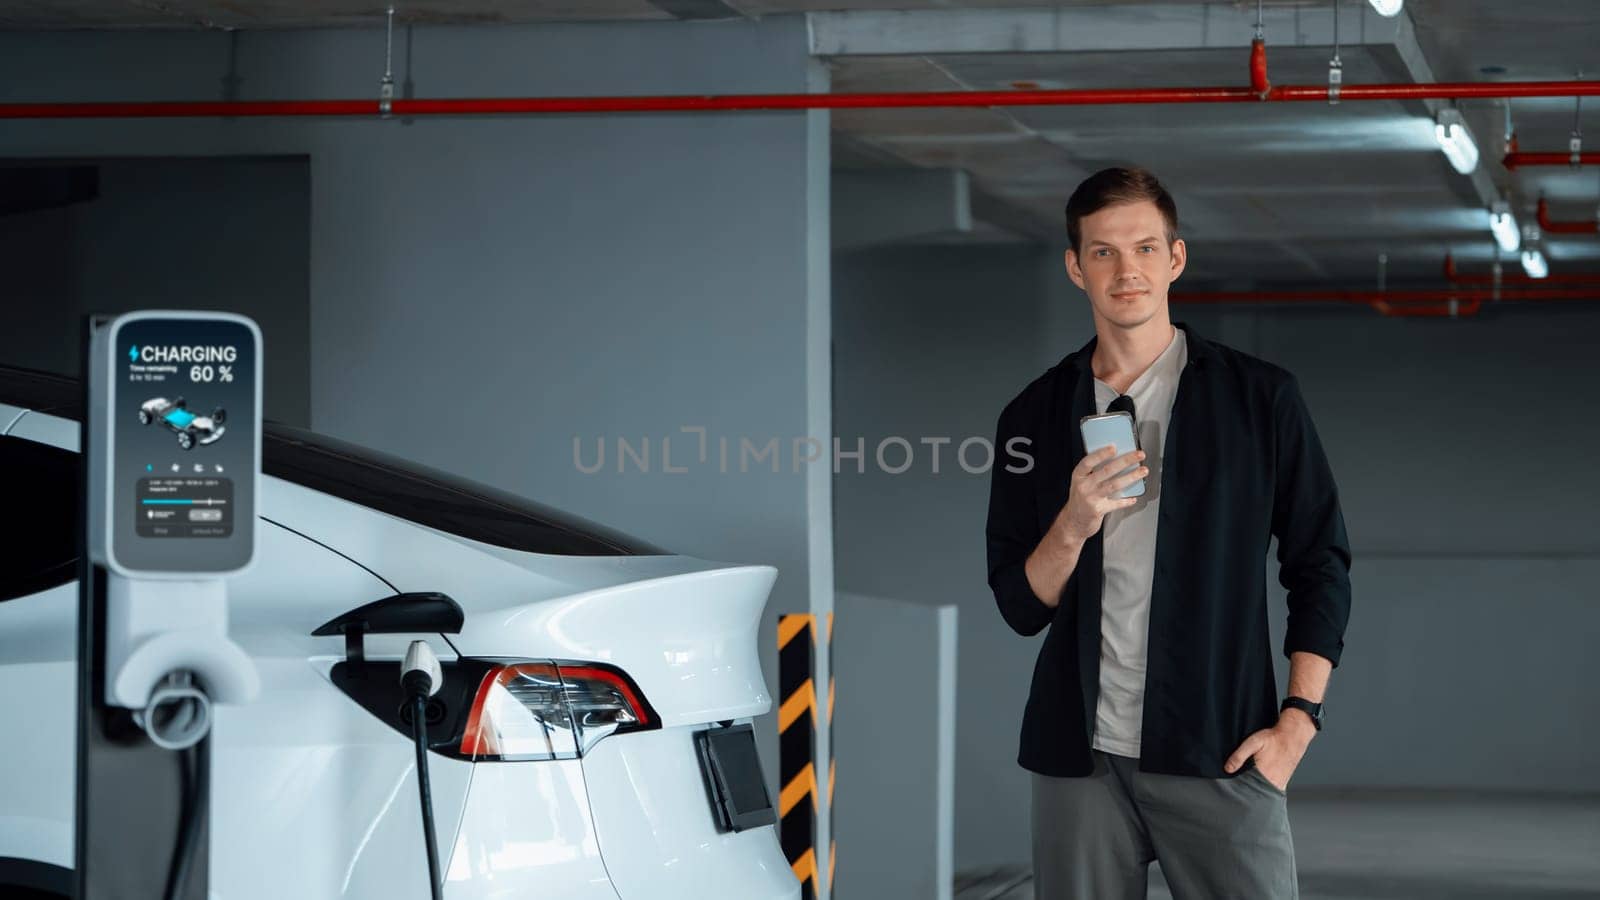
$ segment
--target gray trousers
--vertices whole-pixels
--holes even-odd
[[[1299,891],[1285,796],[1250,762],[1239,776],[1219,779],[1138,772],[1137,760],[1094,751],[1095,769],[1090,776],[1070,779],[1033,774],[1032,833],[1035,897],[1039,900],[1145,900],[1149,863],[1158,859],[1175,900],[1296,900]]]

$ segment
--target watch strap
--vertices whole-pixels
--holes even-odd
[[[1280,712],[1293,708],[1303,711],[1312,719],[1314,726],[1318,731],[1322,730],[1323,724],[1324,703],[1315,703],[1306,699],[1294,696],[1289,696],[1284,699],[1280,707]]]

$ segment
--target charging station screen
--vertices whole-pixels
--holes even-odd
[[[257,344],[254,332],[242,323],[227,320],[150,318],[123,323],[115,337],[115,387],[111,412],[113,516],[111,555],[122,568],[158,572],[226,572],[243,567],[253,551],[254,473],[258,467]]]

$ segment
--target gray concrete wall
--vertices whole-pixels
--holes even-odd
[[[961,440],[976,436],[992,442],[998,411],[1018,390],[1068,351],[1048,336],[1049,299],[1063,299],[1051,255],[1028,249],[933,247],[840,253],[835,256],[835,428],[847,451],[862,437],[866,451],[863,475],[850,460],[835,478],[836,575],[840,591],[935,605],[955,605],[959,610],[956,757],[956,871],[989,862],[1026,859],[1027,778],[1015,761],[1022,710],[1039,640],[1019,637],[1001,621],[985,582],[983,533],[989,476],[968,474],[955,458]],[[917,451],[911,467],[900,475],[887,474],[876,465],[875,448],[889,436],[904,436]],[[939,474],[932,472],[932,449],[920,443],[922,437],[952,439],[941,448]],[[903,451],[890,447],[884,453],[891,468],[903,464]],[[981,448],[968,450],[973,468],[984,462]],[[841,604],[841,628],[851,612]]]
[[[287,157],[267,159],[237,157],[210,159],[112,159],[98,162],[99,195],[90,202],[0,217],[0,361],[75,376],[80,372],[80,320],[87,313],[113,313],[146,308],[219,309],[251,315],[262,329],[266,354],[263,402],[267,418],[303,427],[310,422],[309,173],[305,158]]]
[[[1600,576],[1600,540],[1590,522],[1600,476],[1586,461],[1600,425],[1582,412],[1600,380],[1587,343],[1600,324],[1600,307],[1576,304],[1509,305],[1467,322],[1387,319],[1365,309],[1215,309],[1175,305],[1173,317],[1192,323],[1203,335],[1284,365],[1297,374],[1335,471],[1354,552],[1354,602],[1345,655],[1329,689],[1329,724],[1296,775],[1296,786],[1379,785],[1569,791],[1600,791],[1590,751],[1600,737],[1582,668],[1600,633],[1594,586]],[[1001,623],[984,580],[982,534],[988,481],[956,471],[932,476],[925,461],[898,477],[874,472],[869,450],[878,434],[989,435],[1001,406],[1035,376],[1093,335],[1086,298],[1068,283],[1055,250],[926,248],[840,254],[835,261],[836,422],[840,436],[868,435],[868,475],[836,475],[839,590],[960,606],[956,870],[1027,860],[1027,781],[1015,762],[1017,732],[1038,640],[1018,638]],[[1281,646],[1285,607],[1274,555],[1264,558],[1276,641]],[[1279,656],[1280,685],[1286,684],[1287,663]]]
[[[833,640],[833,654],[839,686],[834,713],[836,758],[841,761],[835,801],[835,833],[840,849],[836,877],[839,897],[879,900],[950,900],[952,893],[955,688],[959,668],[954,657],[959,616],[957,608],[841,593],[835,596],[839,609]]]
[[[1583,664],[1600,638],[1600,607],[1594,602],[1600,577],[1600,534],[1592,524],[1600,472],[1585,463],[1600,437],[1600,422],[1584,412],[1600,384],[1589,337],[1600,327],[1600,304],[1512,303],[1466,320],[1389,319],[1364,310],[1240,310],[1214,314],[1210,329],[1224,340],[1295,371],[1334,468],[1353,549],[1354,598],[1345,655],[1330,684],[1328,726],[1296,776],[1300,785],[1389,785],[1600,792],[1592,751],[1600,736]],[[1282,640],[1283,599],[1274,556],[1268,562],[1274,627]]]
[[[63,121],[10,123],[0,133],[0,157],[301,155],[310,164],[310,419],[315,428],[528,495],[691,555],[778,566],[780,573],[761,636],[770,672],[776,612],[831,609],[831,517],[826,470],[795,471],[792,441],[828,431],[827,113],[781,112],[722,115],[630,115],[418,120],[330,119]],[[419,96],[452,96],[787,92],[826,88],[825,76],[809,57],[803,19],[775,17],[754,21],[536,27],[423,27],[396,35],[396,80]],[[384,58],[381,30],[267,33],[0,33],[0,98],[7,100],[214,99],[233,75],[242,99],[375,97]],[[717,437],[780,441],[781,471],[718,472]],[[588,476],[575,466],[573,437],[609,442],[608,468]],[[651,443],[650,471],[616,471],[616,439]],[[702,464],[685,425],[706,428],[713,451]],[[769,715],[762,747],[769,773],[776,773],[776,742]],[[689,472],[665,473],[660,446],[670,436],[674,464]]]

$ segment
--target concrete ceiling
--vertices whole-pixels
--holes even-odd
[[[398,16],[407,21],[456,24],[578,22],[688,18],[745,17],[837,10],[901,10],[967,8],[1031,8],[1099,5],[1107,0],[958,0],[681,0],[394,0]],[[387,0],[0,0],[0,28],[289,28],[367,26],[383,21]],[[1125,6],[1145,0],[1112,0]]]
[[[1459,105],[1479,143],[1482,160],[1476,180],[1454,172],[1433,140],[1432,110],[1419,103],[1297,103],[834,111],[834,166],[850,169],[917,167],[965,169],[989,199],[989,221],[1019,235],[1063,245],[1062,206],[1078,180],[1102,166],[1133,163],[1154,169],[1176,195],[1192,264],[1186,279],[1192,286],[1375,285],[1382,253],[1389,283],[1439,283],[1443,256],[1452,252],[1465,271],[1486,271],[1494,254],[1485,202],[1508,194],[1527,223],[1541,193],[1557,219],[1594,218],[1600,205],[1600,169],[1536,168],[1510,173],[1502,165],[1505,102],[1464,100]],[[1206,4],[1117,4],[1124,17],[1115,46],[1097,50],[1091,35],[1063,52],[1052,52],[1030,31],[1028,52],[842,54],[830,58],[835,92],[1240,85],[1248,80],[1246,60],[1255,4],[1211,4],[1208,36],[1184,47]],[[1371,40],[1379,21],[1363,0],[1342,0],[1341,56],[1345,83],[1568,79],[1579,69],[1600,78],[1596,0],[1409,0],[1410,37]],[[1267,4],[1270,71],[1274,84],[1325,84],[1331,40],[1315,31],[1313,15],[1327,16],[1331,3]],[[1522,150],[1565,150],[1573,122],[1573,100],[1511,100],[1510,114]],[[1544,236],[1554,271],[1600,270],[1600,236]],[[1587,150],[1600,148],[1600,98],[1582,108]],[[980,25],[970,39],[933,39],[934,47],[970,50],[983,41]],[[995,240],[992,229],[974,229],[973,240]],[[1282,17],[1297,13],[1291,33]],[[1153,14],[1140,25],[1140,6]],[[1136,48],[1142,34],[1151,49]]]
[[[1063,241],[1059,210],[1078,179],[1106,164],[1135,163],[1156,169],[1178,197],[1194,283],[1370,284],[1385,253],[1391,281],[1436,280],[1447,250],[1467,268],[1483,269],[1492,255],[1485,201],[1509,193],[1527,222],[1541,193],[1557,219],[1591,218],[1600,204],[1600,169],[1539,168],[1510,173],[1498,164],[1506,105],[1500,101],[1460,103],[1484,156],[1475,179],[1455,174],[1433,142],[1431,117],[1438,103],[1306,103],[835,111],[834,167],[845,170],[936,169],[966,171],[972,225],[958,233],[929,234],[928,241]],[[425,24],[699,19],[809,12],[869,41],[867,47],[818,44],[836,92],[857,91],[1232,85],[1246,82],[1246,53],[1254,2],[936,0],[413,0],[397,3],[401,20]],[[1345,83],[1570,78],[1578,69],[1600,77],[1600,0],[1408,0],[1402,34],[1391,39],[1364,0],[1339,0]],[[382,21],[382,0],[0,0],[0,28],[270,28],[367,26]],[[1267,37],[1273,83],[1325,83],[1333,0],[1267,0]],[[1573,122],[1573,100],[1512,100],[1509,109],[1522,150],[1564,150]],[[1600,237],[1545,237],[1553,269],[1600,269]],[[1600,97],[1586,103],[1582,120],[1588,149],[1600,148]],[[1054,34],[1022,29],[1029,16],[1050,15]],[[876,32],[857,21],[897,10]]]

